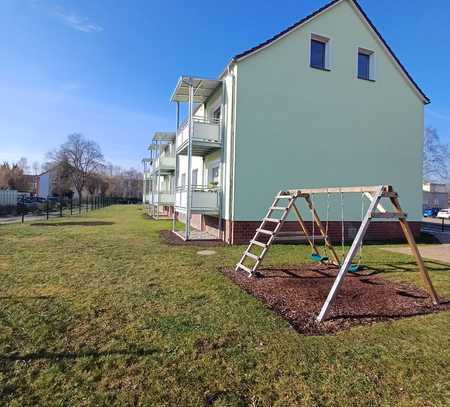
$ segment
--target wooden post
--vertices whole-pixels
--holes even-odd
[[[399,218],[400,225],[417,263],[423,281],[429,293],[433,300],[434,304],[439,304],[439,299],[437,293],[434,288],[427,269],[422,258],[409,225],[405,218]],[[393,205],[397,212],[403,213],[397,197],[391,197],[390,199]]]
[[[310,234],[302,217],[299,211],[294,202],[292,206],[294,210],[294,212],[298,222],[310,245],[315,254],[319,254],[318,250],[314,243],[309,239]]]

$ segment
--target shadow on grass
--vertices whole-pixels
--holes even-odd
[[[369,276],[379,274],[384,274],[400,272],[416,272],[417,263],[413,261],[411,262],[404,262],[400,264],[396,264],[388,263],[381,267],[374,267],[369,264],[366,268],[368,272],[364,275]],[[450,271],[450,267],[448,265],[434,261],[425,261],[426,265],[433,265],[433,267],[429,267],[429,271]]]
[[[302,276],[295,273],[290,269],[285,268],[281,267],[280,268],[276,267],[276,270],[285,274],[285,276],[275,275],[266,275],[261,272],[266,271],[270,271],[274,270],[271,268],[261,268],[255,273],[255,277],[259,279],[275,279],[286,278],[307,279],[309,280],[312,279],[335,278],[335,275],[331,275],[323,271],[314,269],[310,269],[309,271],[319,274],[315,277],[309,276]],[[330,270],[335,269],[336,271],[336,267],[329,267]]]
[[[115,222],[105,221],[80,221],[70,222],[66,221],[68,222],[47,223],[42,222],[29,224],[32,226],[49,226],[53,227],[60,226],[104,226],[111,225],[115,224]]]
[[[0,361],[10,361],[8,362],[21,361],[46,360],[60,361],[61,360],[74,360],[80,358],[91,357],[97,358],[111,356],[150,356],[160,351],[156,349],[139,349],[135,350],[121,349],[122,350],[102,351],[104,352],[94,351],[66,352],[55,352],[41,351],[22,355],[18,354],[8,355],[0,355]]]

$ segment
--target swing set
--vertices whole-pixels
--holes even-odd
[[[407,215],[400,206],[398,194],[391,185],[380,185],[378,186],[339,187],[322,188],[292,189],[278,193],[256,232],[236,267],[236,271],[242,270],[247,272],[249,276],[253,276],[273,243],[293,239],[307,241],[312,249],[311,260],[322,263],[333,265],[339,268],[338,274],[317,318],[319,322],[327,318],[328,314],[345,276],[348,272],[354,273],[365,267],[361,263],[364,237],[371,221],[375,219],[397,219],[414,256],[424,283],[434,303],[439,305],[439,300],[415,241],[409,225],[406,219]],[[361,194],[361,223],[349,250],[345,253],[344,194]],[[329,228],[330,202],[332,194],[339,194],[341,214],[341,258],[337,253],[329,238]],[[319,194],[327,194],[327,199],[325,228],[317,214],[314,197]],[[296,203],[297,199],[304,199],[311,214],[312,222],[312,234],[311,234]],[[286,232],[280,231],[292,210],[300,228],[300,232]],[[389,213],[379,201],[388,198],[393,208]],[[316,240],[324,240],[324,254],[321,255],[316,245]],[[364,202],[366,197],[370,202],[366,210]],[[319,231],[320,235],[316,235],[316,226]],[[355,258],[356,263],[352,263]]]
[[[310,256],[313,261],[325,264],[331,264],[339,267],[341,262],[344,259],[346,254],[345,249],[345,233],[344,210],[344,193],[341,188],[339,192],[341,213],[340,214],[341,236],[341,252],[340,261],[330,261],[326,244],[324,248],[325,253],[323,256],[318,253],[317,250],[313,251]],[[361,239],[356,255],[357,259],[357,263],[349,266],[348,272],[355,273],[364,269],[366,267],[361,264],[362,255],[363,239]],[[329,220],[331,193],[328,187],[326,190],[326,218],[325,235],[329,237]],[[361,223],[363,222],[365,210],[365,193],[361,190]],[[315,230],[315,223],[313,220],[312,225],[311,247],[316,247],[315,242],[316,237]],[[310,193],[312,208],[315,208],[314,193]],[[311,218],[314,219],[314,215],[311,208]]]

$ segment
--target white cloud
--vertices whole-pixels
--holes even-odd
[[[103,27],[100,26],[89,21],[87,18],[79,16],[78,14],[61,9],[63,8],[58,8],[51,11],[50,13],[52,16],[57,18],[70,28],[83,32],[88,33],[99,32],[103,31]]]
[[[450,115],[448,115],[435,111],[431,109],[427,109],[426,112],[431,116],[438,119],[444,120],[448,122],[450,122]]]

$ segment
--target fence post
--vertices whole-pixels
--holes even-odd
[[[47,196],[46,205],[46,220],[50,219],[49,218],[49,201]]]
[[[60,208],[60,217],[61,217],[63,216],[62,209],[63,200],[61,196],[59,200]]]
[[[73,197],[71,197],[70,200],[70,214],[72,217],[73,211]]]
[[[24,223],[25,209],[24,200],[24,196],[22,196],[21,203],[21,219],[22,223]]]

